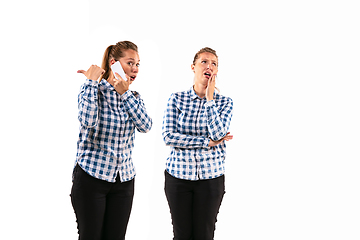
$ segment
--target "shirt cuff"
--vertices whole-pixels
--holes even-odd
[[[209,100],[211,101],[207,101],[205,104],[205,106],[210,107],[215,105],[215,101],[213,100]]]
[[[131,90],[127,90],[126,92],[122,94],[120,98],[123,100],[125,100],[132,96],[133,95]]]
[[[94,87],[98,87],[98,84],[100,84],[96,81],[90,79],[86,79],[86,83],[85,81],[86,84]]]
[[[204,145],[205,148],[211,148],[209,147],[210,139],[209,138],[205,138]]]

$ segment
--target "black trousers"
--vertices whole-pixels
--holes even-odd
[[[125,239],[125,235],[132,206],[134,191],[134,179],[127,182],[121,183],[118,175],[114,184],[106,181],[100,180],[89,175],[78,165],[74,168],[74,175],[73,184],[71,192],[71,200],[77,220],[78,226],[79,240],[121,240]]]
[[[174,240],[213,240],[215,228],[215,224],[217,220],[217,216],[225,191],[224,183],[225,179],[224,175],[214,179],[193,181],[178,179],[172,176],[165,170],[165,192],[168,202],[171,214],[174,234]]]

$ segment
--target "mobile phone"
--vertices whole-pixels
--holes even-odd
[[[127,81],[127,79],[125,75],[125,73],[119,61],[116,61],[112,66],[111,64],[111,68],[113,72],[116,79],[118,79],[115,73],[118,73],[124,81]]]

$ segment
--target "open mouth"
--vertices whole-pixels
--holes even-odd
[[[133,81],[135,80],[136,76],[130,76],[130,80]]]
[[[211,73],[205,72],[204,75],[209,79],[211,77]]]

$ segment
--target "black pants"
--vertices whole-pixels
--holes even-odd
[[[215,228],[216,219],[225,191],[224,182],[225,178],[222,176],[214,179],[206,180],[193,181],[178,179],[172,176],[165,170],[165,192],[171,212],[174,236],[173,240],[213,240]]]
[[[116,183],[112,183],[97,179],[89,175],[78,165],[74,168],[74,178],[71,193],[71,199],[77,220],[79,236],[79,240],[121,240],[125,239],[125,235],[132,206],[134,191],[134,179],[127,182],[121,183],[118,175],[116,179]]]

